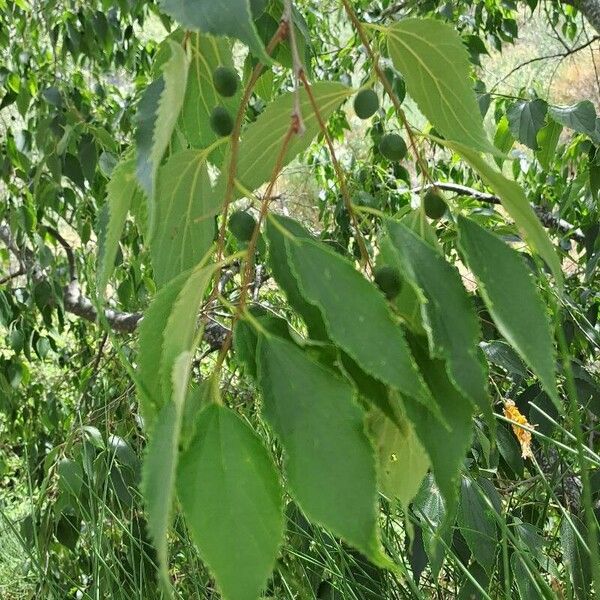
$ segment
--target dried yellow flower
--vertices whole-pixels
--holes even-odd
[[[516,423],[512,425],[513,431],[519,442],[523,458],[533,458],[531,447],[531,432],[524,429],[519,425],[524,425],[530,427],[535,427],[528,423],[527,418],[523,415],[520,412],[512,400],[507,400],[504,405],[504,413],[505,417]]]

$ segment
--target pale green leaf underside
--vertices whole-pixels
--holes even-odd
[[[199,414],[196,426],[196,434],[188,449],[181,457],[177,477],[177,491],[190,531],[202,558],[214,575],[224,600],[257,600],[275,563],[278,549],[283,537],[282,491],[273,462],[256,434],[230,409],[212,403]]]
[[[155,199],[157,174],[160,162],[169,144],[184,101],[189,63],[188,55],[181,44],[171,41],[169,43],[171,54],[163,66],[161,78],[150,84],[141,102],[138,115],[139,130],[136,136],[138,157],[138,177],[148,199],[148,231],[151,238],[157,225]]]
[[[292,269],[296,276],[301,295],[320,310],[330,338],[354,359],[365,372],[386,384],[429,406],[429,393],[415,365],[399,325],[394,321],[383,295],[357,271],[351,263],[332,250],[315,241],[298,238],[294,240],[286,240],[287,255]]]
[[[113,270],[119,242],[131,203],[138,187],[138,183],[135,174],[135,161],[130,159],[117,165],[112,174],[111,179],[107,185],[107,196],[106,200],[108,213],[108,220],[100,248],[97,280],[98,296],[104,296],[106,286]]]
[[[404,416],[396,420],[400,425],[386,417],[380,410],[373,408],[368,415],[369,431],[375,447],[379,465],[378,474],[379,487],[382,493],[389,499],[397,498],[406,511],[410,503],[418,491],[422,481],[430,466],[428,455],[418,439],[410,422]]]
[[[172,280],[159,291],[145,314],[140,326],[137,361],[140,386],[141,408],[147,430],[152,428],[156,415],[171,398],[171,375],[174,362],[181,353],[192,350],[199,333],[196,326],[198,313],[206,288],[214,270],[214,265],[205,266],[201,263],[194,269],[183,273]]]
[[[259,344],[259,379],[264,399],[263,411],[267,420],[281,441],[285,454],[285,468],[290,491],[308,517],[326,527],[368,556],[375,563],[386,564],[387,560],[381,550],[378,531],[376,501],[376,471],[373,449],[364,430],[363,413],[354,400],[352,386],[313,361],[301,350],[293,344],[280,338],[270,336],[261,338]]]
[[[487,390],[485,373],[478,355],[478,344],[480,336],[479,326],[472,302],[463,286],[459,273],[441,254],[404,225],[390,219],[386,223],[386,229],[402,266],[403,273],[410,281],[417,294],[422,297],[421,309],[425,328],[429,339],[431,356],[445,359],[449,377],[462,393],[491,420],[491,405]]]
[[[551,330],[545,307],[530,273],[519,254],[497,237],[470,220],[459,216],[459,244],[468,266],[475,276],[486,305],[500,332],[516,350],[539,378],[548,394],[558,403],[558,396],[555,380],[555,358]]]
[[[281,95],[266,107],[263,113],[243,131],[239,151],[239,158],[237,168],[237,179],[246,190],[254,191],[271,179],[282,145],[290,126],[294,97],[292,92]],[[307,149],[321,130],[305,90],[300,89],[300,103],[305,129],[304,135],[293,135],[282,162],[282,166],[286,165],[299,154]],[[321,81],[312,85],[312,93],[325,123],[333,113],[352,92],[352,89],[335,82]],[[222,172],[214,191],[220,203],[223,202],[230,156],[228,153],[224,159]],[[237,198],[244,194],[236,190]]]
[[[191,353],[185,351],[174,361],[172,373],[173,397],[161,410],[158,416],[157,423],[146,449],[146,455],[144,460],[141,489],[145,499],[149,530],[157,551],[160,573],[164,583],[169,587],[168,564],[168,549],[167,538],[174,495],[177,462],[183,410],[189,377]]]
[[[458,143],[443,141],[443,143],[456,152],[475,170],[479,173],[484,183],[494,190],[499,197],[504,207],[520,229],[526,241],[545,261],[550,268],[555,278],[557,286],[562,291],[563,283],[563,277],[560,262],[548,235],[536,216],[521,187],[514,181],[507,178],[500,172],[486,162],[479,153]]]
[[[596,128],[596,113],[594,104],[588,100],[584,100],[574,105],[568,106],[550,106],[549,111],[553,119],[562,125],[580,133],[594,135]]]
[[[157,187],[156,206],[157,221],[160,225],[150,243],[150,249],[155,280],[158,286],[162,286],[174,277],[197,264],[211,246],[215,233],[215,222],[212,216],[217,209],[210,204],[214,202],[206,164],[207,152],[198,150],[183,150],[172,155],[160,169]]]
[[[429,120],[447,139],[461,142],[480,151],[495,152],[486,135],[476,98],[469,75],[470,65],[467,51],[458,34],[453,27],[436,20],[408,18],[404,19],[387,30],[389,51],[395,67],[404,75],[409,95],[415,100],[421,111]]]
[[[249,0],[160,0],[159,5],[162,10],[182,25],[184,29],[206,33],[219,36],[228,36],[236,38],[245,43],[256,56],[268,64],[271,62],[265,51],[263,44],[255,28],[252,17]]]

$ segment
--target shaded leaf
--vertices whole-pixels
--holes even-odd
[[[546,311],[531,274],[519,254],[497,237],[472,221],[463,217],[459,217],[459,245],[470,269],[476,277],[482,297],[500,332],[504,336],[536,374],[544,387],[559,407],[560,404],[555,381],[555,368],[554,349],[551,330]]]
[[[383,295],[355,269],[351,263],[329,248],[312,240],[298,238],[285,240],[288,258],[303,297],[319,308],[330,338],[337,344],[369,375],[430,407],[428,391],[414,363],[400,327],[393,319]]]
[[[285,468],[290,491],[309,518],[325,526],[362,552],[377,564],[386,565],[388,561],[382,553],[378,532],[376,502],[376,472],[373,450],[365,432],[362,412],[354,400],[351,386],[320,365],[310,360],[306,354],[289,342],[275,337],[262,337],[259,343],[259,379],[264,398],[264,415],[279,438],[285,451]]]
[[[427,243],[401,223],[389,220],[386,223],[386,229],[402,266],[403,273],[421,299],[421,311],[432,357],[444,358],[449,377],[468,399],[483,412],[489,423],[493,422],[491,404],[487,391],[486,376],[479,355],[478,345],[480,334],[478,321],[472,302],[464,288],[458,271]]]
[[[539,149],[536,155],[541,164],[544,169],[549,169],[555,157],[555,152],[563,127],[551,118],[549,118],[547,124],[538,132],[537,141],[539,145]]]
[[[511,133],[513,137],[534,150],[538,150],[537,138],[537,134],[544,125],[548,108],[547,102],[538,98],[531,101],[519,101],[507,110],[507,116]]]
[[[550,106],[549,112],[553,119],[560,124],[577,132],[586,134],[593,136],[596,129],[596,113],[594,104],[588,100],[584,100],[574,105],[568,106]]]

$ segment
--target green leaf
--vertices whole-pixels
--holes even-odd
[[[506,370],[510,376],[516,376],[524,379],[527,375],[526,366],[512,347],[502,340],[493,340],[490,342],[481,342],[480,345],[489,362],[498,366]]]
[[[492,507],[486,502],[484,492],[474,480],[463,476],[461,487],[461,492],[457,519],[460,530],[474,558],[490,576],[493,570],[498,542],[498,535],[495,518],[492,513]]]
[[[480,154],[460,144],[443,141],[443,143],[459,154],[471,167],[479,173],[483,181],[497,193],[504,207],[520,229],[526,242],[546,261],[556,280],[557,287],[562,291],[563,283],[563,276],[560,261],[547,233],[539,221],[532,208],[528,202],[522,189],[516,182],[506,178],[503,174],[487,163]]]
[[[471,85],[469,55],[459,35],[454,28],[437,20],[406,18],[387,30],[389,52],[395,66],[404,76],[409,94],[415,100],[421,111],[429,120],[447,139],[460,142],[475,150],[487,152],[495,152],[486,135],[474,90]]]
[[[480,358],[478,344],[480,336],[479,324],[472,302],[463,286],[459,273],[445,258],[403,224],[387,219],[386,229],[402,266],[403,273],[421,299],[421,310],[432,357],[444,358],[450,379],[465,396],[483,412],[489,422],[493,422],[490,398],[487,392],[486,377]]]
[[[278,549],[283,537],[282,492],[276,471],[270,456],[255,433],[230,409],[212,403],[200,413],[196,426],[196,435],[188,449],[181,457],[177,475],[177,493],[193,538],[202,558],[214,575],[224,600],[256,600],[274,566]]]
[[[329,248],[312,240],[297,238],[285,240],[288,259],[303,297],[319,309],[324,320],[329,337],[345,351],[366,373],[427,406],[431,406],[429,393],[415,365],[399,325],[395,321],[382,294],[356,270],[351,263]]]
[[[172,394],[171,375],[174,363],[180,354],[193,349],[195,340],[199,338],[201,332],[196,327],[198,313],[208,284],[214,271],[214,265],[204,266],[201,262],[196,268],[181,274],[172,280],[159,291],[145,314],[140,326],[137,357],[142,414],[146,422],[146,428],[151,429],[157,414],[165,404],[170,401]]]
[[[256,120],[243,131],[239,149],[239,157],[237,169],[237,179],[247,190],[254,191],[270,179],[282,146],[282,141],[288,132],[291,121],[290,116],[295,94],[289,92],[282,95],[269,104]],[[304,135],[293,135],[281,164],[282,168],[295,157],[309,147],[313,140],[320,132],[320,127],[305,89],[301,87],[299,95],[301,112],[305,127]],[[325,123],[349,95],[353,93],[352,89],[336,82],[320,81],[312,85],[312,93]],[[228,154],[223,163],[224,167],[214,192],[222,203],[227,177],[227,171],[230,159]]]
[[[156,211],[157,220],[160,224],[150,242],[150,248],[155,280],[158,286],[162,286],[175,276],[197,264],[211,246],[215,235],[215,221],[213,215],[217,209],[212,205],[214,201],[206,164],[207,152],[196,150],[182,150],[172,155],[160,169],[157,184]]]
[[[354,400],[351,386],[320,365],[309,359],[306,353],[287,341],[272,336],[260,339],[259,346],[259,379],[264,398],[264,415],[279,438],[285,451],[285,470],[290,491],[308,517],[326,527],[362,552],[376,564],[387,565],[388,560],[382,553],[377,526],[376,492],[377,481],[373,449],[365,432],[363,414]]]
[[[470,220],[459,216],[459,245],[469,268],[476,277],[482,297],[500,332],[517,351],[538,377],[545,389],[559,407],[560,405],[555,380],[555,355],[550,324],[542,301],[530,271],[517,252],[512,249],[496,236]]]
[[[563,517],[560,529],[560,537],[563,554],[563,560],[568,570],[573,587],[575,591],[575,595],[578,599],[583,600],[590,598],[590,586],[592,579],[592,575],[590,561],[590,552],[584,545],[581,540],[586,540],[587,536],[586,526],[575,514],[569,514],[570,521]]]
[[[300,292],[295,274],[291,270],[288,262],[285,241],[287,231],[296,237],[311,239],[308,231],[295,220],[281,216],[275,216],[271,214],[267,218],[266,235],[269,245],[269,265],[278,284],[284,292],[291,307],[301,315],[307,326],[310,337],[315,340],[325,341],[329,340],[323,319],[318,308],[307,302]]]
[[[372,409],[368,416],[369,431],[375,446],[378,459],[378,474],[379,488],[384,495],[391,499],[397,498],[405,511],[410,503],[418,491],[430,465],[429,457],[419,441],[410,422],[404,417],[392,421],[378,409]]]
[[[247,45],[254,54],[266,64],[270,64],[271,60],[265,50],[254,24],[249,0],[159,0],[160,9],[178,22],[186,30],[198,31],[218,36],[230,36],[238,39]]]
[[[106,188],[107,192],[106,202],[108,219],[99,243],[97,281],[98,295],[103,297],[109,279],[112,273],[120,239],[130,206],[138,186],[135,176],[135,164],[133,160],[128,160],[121,163],[116,167]]]
[[[549,118],[547,124],[538,132],[537,141],[539,145],[539,149],[536,155],[540,163],[545,170],[549,169],[555,156],[556,147],[558,143],[563,127],[551,118]]]
[[[213,108],[218,105],[224,106],[233,116],[237,111],[241,96],[241,88],[233,97],[227,98],[219,96],[213,85],[212,77],[215,69],[220,66],[234,67],[230,42],[223,38],[218,38],[198,33],[194,33],[189,37],[188,42],[191,54],[191,59],[184,102],[181,112],[179,124],[184,135],[192,147],[199,148],[205,148],[217,140],[217,136],[210,127],[209,120]]]
[[[157,552],[160,574],[165,587],[169,589],[167,534],[170,524],[175,485],[183,411],[188,383],[191,361],[191,354],[185,351],[174,361],[172,373],[173,397],[160,411],[155,428],[146,449],[146,455],[143,464],[141,489],[144,497],[148,519],[148,527]]]
[[[137,175],[141,186],[148,198],[148,229],[150,237],[153,235],[156,222],[155,194],[156,190],[156,178],[160,162],[170,142],[184,99],[189,63],[189,59],[181,44],[170,42],[171,56],[164,65],[161,77],[149,85],[138,105],[136,141],[137,151]]]
[[[534,150],[538,150],[537,139],[538,132],[544,125],[548,108],[547,104],[544,100],[538,99],[530,101],[521,101],[513,105],[507,112],[507,116],[511,133],[513,137]]]
[[[444,498],[447,512],[446,525],[453,519],[456,505],[459,476],[465,456],[471,444],[472,432],[472,417],[473,411],[471,402],[456,389],[446,374],[447,369],[443,361],[429,358],[426,351],[421,345],[420,340],[415,339],[411,345],[412,351],[432,393],[433,398],[451,428],[446,429],[433,416],[431,412],[424,410],[421,405],[413,402],[404,402],[405,413],[412,424],[416,434],[429,457],[437,484]]]
[[[584,100],[574,105],[568,106],[550,106],[549,111],[553,119],[560,124],[579,133],[583,133],[591,136],[594,135],[596,128],[596,113],[594,104],[588,100]]]
[[[508,153],[513,146],[515,141],[510,131],[509,122],[504,114],[498,122],[494,138],[494,145],[504,154]],[[500,167],[504,161],[504,157],[497,157],[496,162]]]

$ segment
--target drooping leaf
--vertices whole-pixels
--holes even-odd
[[[182,273],[159,291],[146,311],[140,325],[139,330],[137,364],[137,372],[139,376],[139,386],[140,408],[146,430],[151,430],[157,415],[166,402],[163,396],[160,375],[160,367],[163,349],[163,339],[169,316],[173,305],[189,274]]]
[[[378,479],[381,492],[390,499],[398,498],[405,511],[418,491],[430,465],[429,458],[415,434],[413,427],[405,417],[392,421],[380,411],[374,408],[370,412],[368,417],[369,431],[375,446],[378,459]]]
[[[184,100],[189,62],[188,55],[181,44],[170,42],[171,55],[163,67],[162,75],[147,87],[138,105],[136,138],[137,154],[137,174],[140,184],[148,199],[148,235],[152,236],[156,222],[155,194],[157,170],[170,141]]]
[[[135,176],[135,164],[133,160],[128,160],[119,164],[112,173],[111,179],[107,185],[107,196],[106,200],[107,212],[107,221],[99,245],[97,280],[98,296],[104,296],[105,289],[113,270],[119,242],[131,203],[138,185]]]
[[[383,295],[357,271],[351,263],[326,246],[312,240],[298,238],[285,240],[288,258],[303,297],[320,310],[330,338],[344,350],[366,373],[427,406],[431,406],[428,391],[414,363],[400,327],[394,320]]]
[[[264,62],[270,64],[270,59],[266,53],[262,42],[255,28],[252,15],[250,0],[160,0],[159,5],[162,10],[179,23],[186,30],[198,31],[218,36],[230,36],[238,39],[247,45],[254,54]]]
[[[447,369],[443,361],[429,358],[425,349],[418,338],[413,338],[411,348],[420,369],[429,385],[433,398],[449,425],[449,429],[444,428],[433,416],[431,412],[424,410],[421,405],[413,402],[404,402],[405,413],[411,423],[418,438],[428,455],[437,484],[444,498],[448,520],[454,519],[459,481],[459,476],[465,456],[471,444],[473,408],[471,402],[453,386],[447,375]]]
[[[378,533],[376,503],[376,473],[373,449],[365,432],[363,413],[354,400],[351,386],[320,365],[314,362],[301,350],[289,342],[272,336],[260,338],[259,347],[259,379],[264,398],[264,415],[281,441],[286,456],[285,468],[290,491],[309,518],[323,525],[361,551],[374,562],[385,566],[387,560],[382,553]]]
[[[296,278],[288,263],[285,239],[286,231],[297,237],[310,239],[310,233],[296,221],[287,217],[269,215],[266,228],[266,235],[269,245],[269,265],[278,284],[284,292],[291,307],[301,315],[307,326],[310,337],[315,340],[327,341],[328,337],[324,322],[319,309],[307,301],[300,292]]]
[[[199,148],[206,148],[218,138],[210,126],[209,120],[212,109],[218,105],[224,106],[232,116],[236,113],[240,100],[241,92],[239,88],[234,96],[227,98],[219,96],[214,87],[212,79],[214,70],[220,66],[234,67],[230,42],[224,38],[216,38],[212,36],[198,33],[194,33],[187,39],[191,54],[191,59],[184,102],[180,117],[179,124],[184,135],[192,147]]]
[[[547,102],[538,98],[531,101],[520,101],[513,105],[507,112],[507,116],[511,133],[513,137],[534,150],[538,150],[537,138],[537,134],[544,125],[548,108]]]
[[[509,123],[506,115],[502,116],[497,125],[496,132],[494,138],[494,144],[502,153],[506,154],[512,147],[515,140],[510,130]],[[503,159],[499,157],[496,162],[501,165]]]
[[[462,284],[461,278],[457,270],[446,261],[444,257],[404,225],[390,219],[386,223],[386,229],[402,266],[403,273],[421,299],[421,308],[423,320],[429,341],[430,352],[433,357],[445,359],[449,377],[468,399],[484,413],[489,422],[493,422],[491,405],[486,386],[486,377],[479,355],[478,343],[480,336],[479,326],[472,302]]]
[[[550,117],[547,124],[538,132],[537,139],[539,149],[536,155],[541,164],[544,169],[549,169],[555,157],[555,152],[563,127]]]
[[[282,491],[273,462],[257,435],[231,409],[211,403],[198,416],[195,436],[188,449],[181,457],[177,474],[177,493],[193,538],[202,558],[214,575],[224,600],[256,600],[265,584],[274,564],[283,535]]]
[[[590,135],[594,135],[596,128],[596,111],[593,103],[587,99],[574,105],[568,106],[550,106],[549,112],[553,119],[560,124],[576,132]]]
[[[477,151],[495,152],[486,136],[475,93],[471,86],[469,55],[460,37],[453,27],[440,21],[428,19],[405,18],[387,30],[389,52],[395,66],[404,76],[409,94],[417,103],[421,111],[429,120],[447,139],[460,142]]]
[[[560,537],[563,556],[563,560],[567,568],[575,593],[575,597],[580,600],[584,600],[590,597],[590,584],[592,580],[592,575],[590,561],[590,551],[583,545],[582,540],[586,540],[586,527],[582,521],[574,514],[570,514],[570,522],[564,517],[560,528]]]
[[[460,531],[467,543],[475,560],[483,567],[488,574],[492,574],[498,543],[498,533],[496,525],[496,517],[492,514],[493,508],[489,506],[485,499],[485,494],[475,481],[467,477],[462,477],[460,499],[457,520]]]
[[[546,390],[559,406],[559,400],[555,380],[555,368],[554,349],[550,325],[545,308],[529,270],[517,253],[497,237],[472,221],[463,217],[459,217],[460,246],[469,268],[476,277],[482,297],[500,332],[517,351],[538,377]]]
[[[173,504],[183,411],[188,383],[191,360],[190,352],[184,352],[174,361],[172,374],[173,396],[159,412],[156,426],[146,449],[146,454],[143,464],[141,489],[145,500],[149,530],[157,552],[160,574],[165,587],[169,589],[167,534],[170,525],[171,509]]]
[[[162,286],[180,273],[196,265],[211,246],[215,235],[215,221],[213,215],[219,208],[212,205],[214,201],[206,164],[207,152],[198,150],[182,150],[172,155],[160,169],[157,185],[156,211],[158,227],[150,243],[150,248],[155,280],[158,286]]]
[[[174,362],[181,353],[192,350],[194,342],[198,335],[196,324],[197,316],[206,288],[214,271],[214,265],[204,266],[201,262],[195,269],[185,272],[173,279],[158,292],[145,314],[140,326],[137,357],[142,415],[148,429],[152,428],[156,415],[170,399],[172,394],[171,374]]]
[[[558,289],[562,291],[563,279],[561,264],[547,233],[539,221],[527,199],[522,188],[514,181],[507,178],[483,159],[480,154],[463,145],[444,141],[443,143],[455,151],[475,170],[479,173],[483,181],[497,193],[504,207],[520,229],[526,241],[546,262],[554,275]]]

